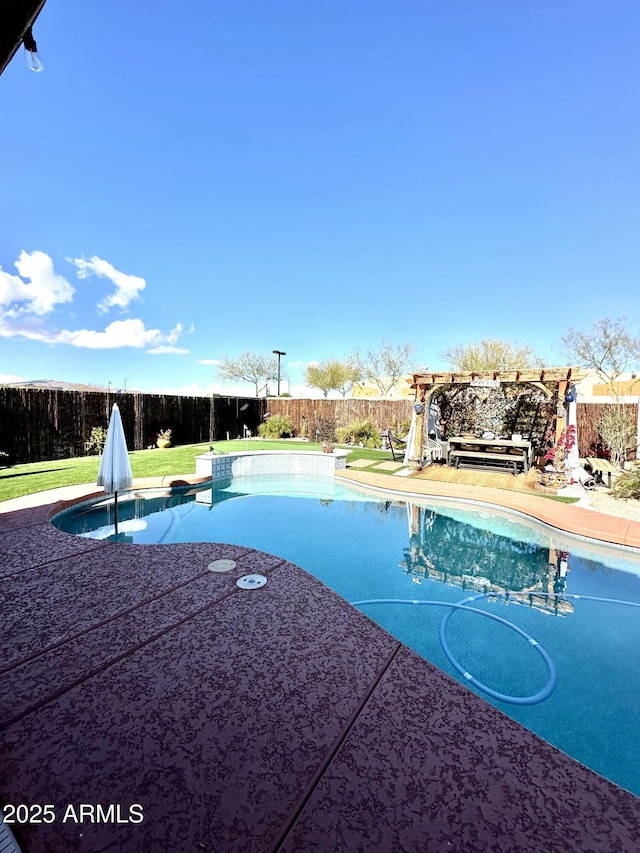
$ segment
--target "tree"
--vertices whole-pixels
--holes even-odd
[[[239,381],[254,384],[256,398],[266,385],[268,380],[277,377],[277,362],[275,356],[258,354],[245,351],[239,358],[234,359],[225,355],[217,368],[217,374],[222,380],[233,381]]]
[[[617,378],[640,360],[640,337],[634,337],[628,327],[628,321],[624,319],[611,320],[606,317],[595,322],[587,332],[577,332],[570,328],[564,340],[564,346],[571,360],[575,360],[583,367],[595,371],[605,384],[611,386]]]
[[[379,389],[381,396],[385,396],[397,383],[403,375],[411,372],[415,358],[415,347],[406,343],[396,344],[386,341],[382,341],[377,350],[369,349],[364,355],[357,351],[352,354],[349,360],[357,369],[361,377],[372,382]]]
[[[627,451],[637,448],[637,424],[635,414],[632,407],[626,407],[617,399],[613,405],[608,406],[598,423],[598,430],[602,439],[611,451],[611,461],[621,469],[627,456]]]
[[[444,351],[441,355],[446,358],[451,371],[471,372],[514,370],[534,367],[540,364],[540,360],[529,346],[519,346],[508,341],[496,339],[484,339],[468,344],[459,344]]]
[[[305,369],[305,381],[307,385],[320,389],[326,398],[330,390],[338,390],[344,398],[361,376],[357,367],[348,361],[326,360],[319,363],[309,363]]]
[[[352,390],[353,386],[361,380],[362,376],[359,367],[347,359],[347,361],[342,362],[342,368],[341,375],[336,380],[336,384],[335,389],[341,394],[343,398]]]
[[[585,332],[580,332],[570,329],[564,340],[564,346],[571,360],[577,361],[582,367],[595,371],[607,387],[613,404],[600,419],[598,426],[601,437],[611,450],[612,461],[621,468],[628,451],[637,448],[637,426],[633,411],[623,403],[616,381],[620,375],[640,362],[640,337],[632,335],[626,319],[612,320],[608,318],[602,318],[594,323],[590,329]]]

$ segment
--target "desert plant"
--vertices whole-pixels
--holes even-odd
[[[629,450],[635,449],[637,445],[637,425],[635,412],[620,403],[616,403],[606,409],[599,422],[598,427],[600,435],[611,451],[611,460],[616,466],[621,468]]]
[[[170,442],[172,435],[172,430],[170,429],[167,429],[163,430],[159,430],[157,438],[161,440],[169,440]]]
[[[341,427],[336,430],[337,441],[341,444],[349,444],[359,445],[362,443],[363,447],[377,448],[381,446],[381,437],[380,432],[370,419],[365,419],[361,420],[354,420],[344,427]]]
[[[286,434],[292,434],[293,430],[293,424],[291,418],[287,415],[276,414],[269,417],[261,424],[258,427],[258,433],[260,437],[265,438],[277,439]]]
[[[533,367],[541,361],[529,346],[516,344],[506,340],[484,339],[470,343],[457,345],[445,350],[442,354],[448,361],[450,369],[457,371],[491,371],[514,370],[529,367]]]
[[[640,500],[640,463],[636,463],[632,468],[620,474],[612,485],[611,493],[615,498],[622,499],[633,499]]]
[[[583,332],[569,331],[564,341],[568,354],[584,367],[594,370],[607,387],[607,391],[614,404],[602,417],[598,426],[601,437],[611,451],[611,462],[620,468],[629,451],[637,447],[637,428],[635,418],[623,404],[623,399],[618,382],[624,372],[640,363],[640,338],[630,330],[626,319],[613,320],[604,318],[594,323],[590,330]],[[636,394],[640,380],[636,380],[626,392]],[[631,377],[637,378],[634,372]]]
[[[321,418],[315,420],[310,433],[310,440],[319,442],[324,445],[336,444],[336,422],[335,418]]]
[[[85,450],[88,455],[100,455],[103,451],[107,436],[107,428],[94,426],[91,430],[90,436],[85,442]]]
[[[404,438],[408,435],[411,425],[411,417],[402,420],[398,420],[394,421],[391,428],[393,433],[399,438]]]

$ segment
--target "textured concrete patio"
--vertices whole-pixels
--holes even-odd
[[[54,804],[56,821],[13,828],[25,851],[119,851],[402,851],[610,853],[636,850],[640,833],[640,800],[595,775],[529,732],[402,645],[306,572],[282,559],[236,546],[209,544],[141,546],[78,539],[56,530],[47,519],[60,505],[32,500],[13,508],[0,504],[1,601],[0,648],[0,799],[3,804]],[[120,805],[120,822],[63,821],[68,804]],[[264,588],[245,592],[234,584],[239,575],[257,571],[269,577]],[[206,566],[219,557],[237,561],[229,574],[212,573]],[[131,804],[142,805],[143,822],[129,822]],[[377,475],[387,483],[401,479]]]

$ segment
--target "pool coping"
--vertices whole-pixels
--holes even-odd
[[[141,546],[79,540],[51,526],[50,515],[101,491],[89,484],[18,506],[0,508],[0,540],[5,558],[3,589],[7,597],[3,649],[14,659],[0,681],[3,715],[0,725],[0,800],[54,796],[59,804],[109,797],[127,802],[133,791],[143,791],[149,816],[139,825],[28,826],[17,833],[25,851],[80,850],[196,849],[198,843],[222,851],[373,850],[424,850],[582,853],[632,849],[640,831],[640,801],[544,742],[398,642],[305,571],[273,555],[221,544]],[[434,496],[434,490],[411,478],[389,489],[395,477],[361,473],[341,478],[375,488],[378,476],[386,491]],[[192,688],[194,678],[205,680],[217,676],[215,706],[200,722],[200,698]],[[270,579],[264,590],[242,594],[235,586],[236,575],[258,570]],[[504,507],[505,491],[464,487],[465,498]],[[197,478],[189,475],[136,481],[135,489],[194,484]],[[208,559],[236,559],[238,568],[229,576],[205,571]],[[214,624],[221,653],[199,651]],[[536,519],[558,527],[555,501],[548,516]],[[170,712],[171,727],[156,727],[153,720]],[[557,504],[571,521],[579,508]],[[150,743],[141,754],[140,730]],[[158,615],[167,621],[159,634]],[[150,773],[155,761],[163,773]]]
[[[365,471],[348,470],[335,472],[338,479],[378,490],[382,490],[401,495],[431,498],[453,499],[497,507],[504,510],[512,510],[530,517],[550,527],[583,540],[621,546],[640,552],[640,522],[603,513],[593,509],[552,500],[548,497],[492,487],[466,485],[422,479],[412,476],[402,478]]]

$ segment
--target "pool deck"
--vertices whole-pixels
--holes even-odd
[[[0,802],[54,805],[55,822],[13,827],[24,851],[111,851],[115,853],[317,851],[449,851],[453,853],[610,853],[636,850],[640,831],[640,800],[579,765],[412,652],[306,572],[280,558],[236,546],[206,543],[147,546],[79,539],[54,529],[48,518],[67,501],[96,491],[94,486],[76,488],[0,504],[0,574],[2,578],[0,638]],[[373,486],[472,499],[518,509],[564,530],[640,547],[640,524],[532,496],[349,471],[341,476]],[[253,571],[266,575],[269,583],[260,590],[240,591],[235,579]],[[77,821],[80,806],[102,805],[108,821]],[[208,571],[208,563],[221,558],[236,560],[236,568],[226,575]],[[143,806],[143,822],[131,822],[133,803]]]

